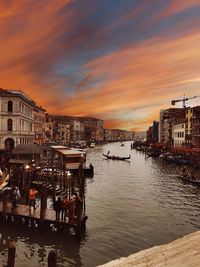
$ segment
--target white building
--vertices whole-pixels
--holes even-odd
[[[175,147],[181,147],[185,142],[185,130],[186,126],[185,123],[179,123],[181,124],[177,124],[173,125],[172,131],[173,145]]]
[[[33,144],[35,138],[34,125],[34,110],[36,107],[36,103],[21,91],[17,90],[8,90],[0,89],[0,148],[3,149],[10,150],[18,144]]]

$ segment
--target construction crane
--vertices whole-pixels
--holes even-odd
[[[181,99],[173,100],[171,101],[171,105],[175,105],[177,102],[182,102],[183,109],[184,108],[186,108],[186,101],[188,101],[188,100],[200,97],[200,96],[186,97],[185,96]]]

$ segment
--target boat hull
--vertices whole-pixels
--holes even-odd
[[[123,157],[115,156],[111,156],[103,154],[104,157],[108,159],[115,160],[120,160],[124,161],[125,160],[129,160],[130,159],[130,155],[129,157]]]

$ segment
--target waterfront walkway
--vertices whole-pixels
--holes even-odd
[[[153,247],[139,252],[131,255],[126,258],[121,258],[100,266],[103,267],[132,267],[130,266],[139,267],[195,267],[200,266],[200,231],[187,235],[181,238],[167,244]]]

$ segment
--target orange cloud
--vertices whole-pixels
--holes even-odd
[[[63,31],[66,35],[71,33],[75,27],[77,18],[72,9],[65,7],[71,4],[72,0],[32,1],[30,6],[25,0],[19,1],[15,0],[8,3],[0,1],[0,37],[2,41],[0,45],[1,60],[0,69],[0,87],[11,89],[22,89],[51,113],[73,115],[87,115],[99,117],[105,120],[106,127],[113,128],[134,129],[132,128],[146,129],[151,122],[159,117],[159,109],[168,107],[172,99],[181,97],[184,93],[191,95],[198,94],[200,83],[200,76],[199,72],[200,66],[200,31],[193,28],[190,20],[192,30],[183,32],[179,36],[174,34],[171,38],[160,36],[136,43],[129,43],[122,48],[109,53],[105,56],[99,56],[80,66],[79,70],[83,79],[77,86],[75,91],[69,92],[68,88],[74,87],[74,82],[66,75],[62,73],[55,73],[53,69],[66,52],[72,48],[74,44],[81,43],[87,33],[83,31],[74,38],[64,38]],[[199,1],[175,1],[161,14],[167,16],[176,13],[197,5]],[[148,7],[144,4],[133,12],[140,13]],[[119,22],[120,25],[125,20],[130,18],[127,13]],[[65,16],[58,16],[62,10]],[[180,32],[182,25],[178,25]],[[109,29],[105,26],[105,31]]]
[[[195,7],[200,6],[200,4],[199,0],[189,0],[191,1],[185,0],[172,0],[167,6],[159,15],[161,16],[159,17],[164,17],[173,15],[184,11],[191,8]]]
[[[100,86],[77,94],[71,98],[65,110],[71,114],[82,114],[84,109],[84,115],[91,113],[95,115],[127,109],[135,109],[139,114],[141,107],[155,106],[158,110],[158,105],[168,107],[172,98],[180,97],[184,92],[188,94],[188,87],[190,92],[196,94],[200,84],[200,77],[198,70],[200,67],[200,53],[199,49],[200,41],[200,32],[194,32],[177,39],[169,39],[155,38],[137,46],[135,45],[125,48],[106,56],[98,58],[83,66],[83,70],[91,77],[98,79],[103,79],[104,81]]]

